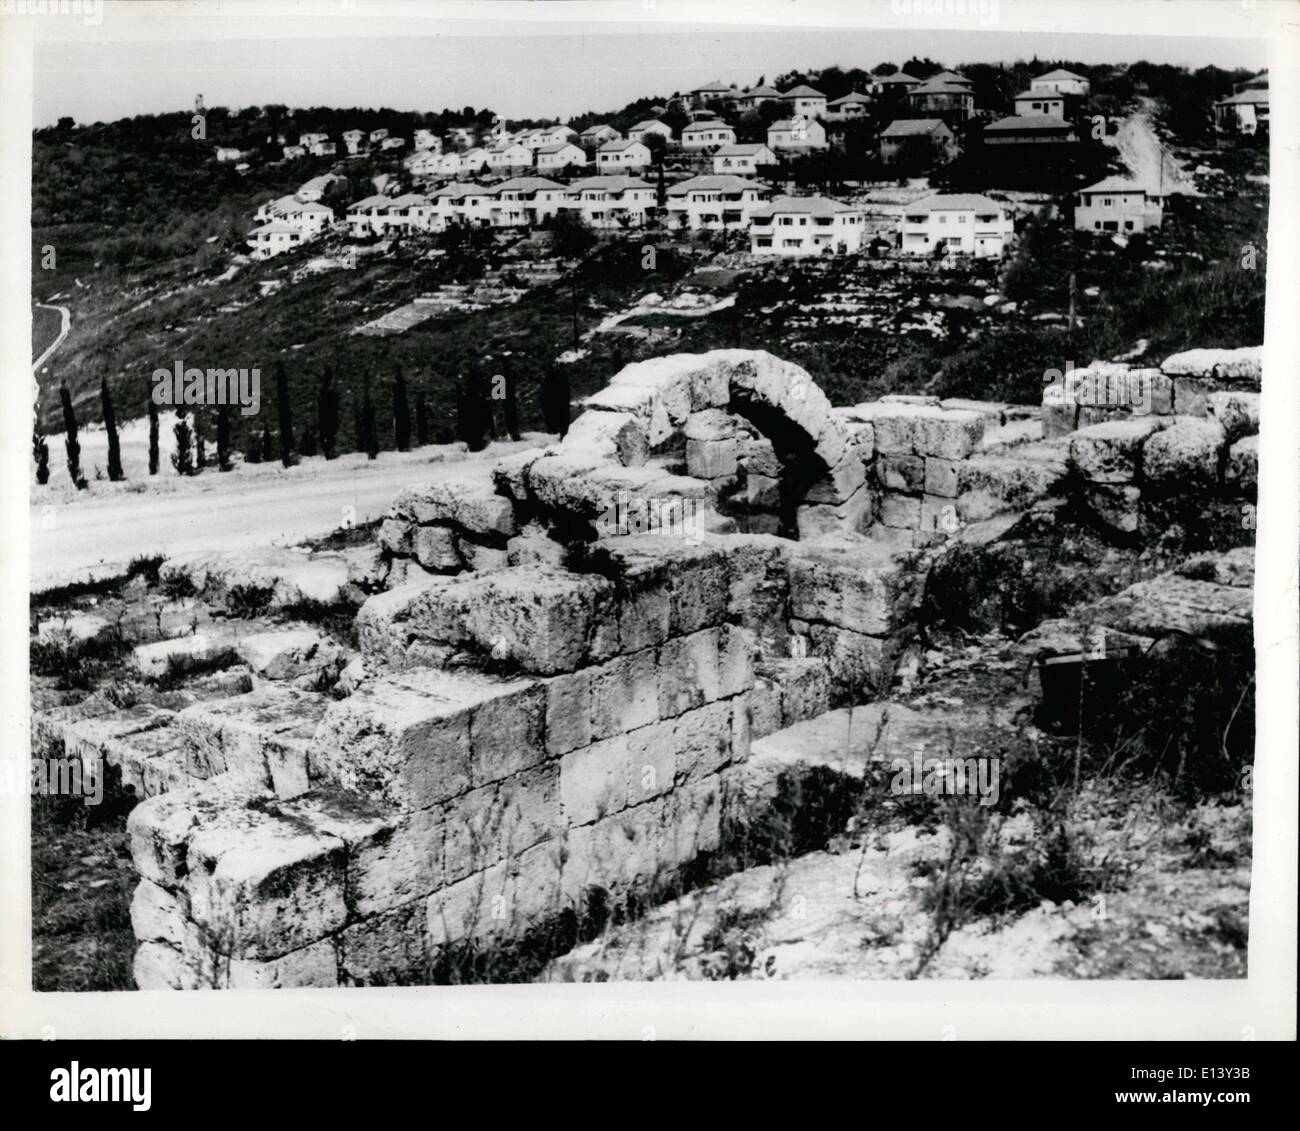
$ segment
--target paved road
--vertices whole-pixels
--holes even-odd
[[[384,516],[396,493],[409,484],[476,474],[487,475],[496,458],[525,444],[492,444],[486,452],[457,460],[431,463],[426,453],[386,453],[374,463],[347,455],[329,464],[315,459],[288,471],[261,466],[224,475],[208,474],[169,491],[127,492],[83,496],[64,502],[31,507],[31,591],[115,571],[136,556],[286,545],[334,531],[347,519],[359,524]]]

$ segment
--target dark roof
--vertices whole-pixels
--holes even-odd
[[[1073,128],[1071,123],[1064,119],[1049,115],[1032,114],[1005,117],[986,126],[985,133],[1046,132],[1066,132]]]

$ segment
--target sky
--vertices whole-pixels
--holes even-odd
[[[87,6],[85,15],[3,17],[28,20],[33,36],[33,125],[49,125],[65,114],[82,123],[191,108],[200,92],[206,106],[267,104],[379,107],[423,111],[470,105],[510,117],[565,118],[587,110],[614,110],[639,97],[670,94],[713,79],[745,85],[793,69],[863,66],[926,55],[947,65],[1064,57],[1085,62],[1150,61],[1258,69],[1269,63],[1259,10],[1227,0],[1162,0],[1087,0],[1086,4],[1057,0],[862,0],[750,0],[740,3],[613,0],[609,3],[400,3],[395,0],[274,1],[252,8],[240,0],[206,3]]]

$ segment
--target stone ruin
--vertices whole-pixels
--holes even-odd
[[[140,882],[132,904],[140,988],[319,986],[419,981],[441,948],[515,940],[600,891],[612,899],[650,888],[719,846],[724,821],[759,797],[781,769],[780,757],[753,757],[751,744],[846,704],[868,703],[887,694],[896,659],[912,638],[929,564],[953,545],[990,542],[1043,500],[1068,495],[1117,537],[1141,536],[1148,504],[1182,490],[1253,501],[1260,355],[1207,351],[1175,356],[1163,367],[1172,391],[1161,413],[1067,422],[1061,403],[1027,406],[900,396],[835,408],[803,369],[759,351],[724,350],[630,364],[590,399],[562,442],[504,457],[487,477],[411,486],[395,500],[373,546],[350,558],[264,556],[264,580],[277,594],[311,574],[313,595],[365,594],[357,619],[360,645],[333,694],[313,690],[312,672],[347,660],[301,632],[239,645],[254,669],[254,689],[185,706],[98,712],[59,707],[36,718],[36,730],[60,734],[70,752],[107,758],[142,797],[127,825]],[[1249,629],[1249,582],[1198,575],[1165,587],[1186,604]],[[232,584],[229,554],[167,562],[163,577],[184,576],[201,600],[219,600]],[[1118,601],[1115,625],[1137,636],[1157,634],[1148,603]],[[1078,372],[1077,381],[1111,379],[1113,366]],[[659,516],[646,533],[617,515]]]

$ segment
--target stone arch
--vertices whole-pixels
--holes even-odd
[[[568,512],[588,519],[608,506],[608,499],[622,490],[635,495],[689,490],[698,480],[691,466],[693,446],[711,443],[710,437],[692,434],[692,428],[726,413],[745,419],[770,442],[780,466],[782,532],[795,538],[862,530],[869,510],[865,468],[854,446],[852,426],[835,414],[827,397],[803,368],[762,351],[728,349],[699,354],[677,354],[630,364],[613,377],[609,385],[584,401],[585,412],[576,420],[564,440],[539,456],[522,456],[517,467],[497,478],[518,503],[530,498],[552,512]],[[676,443],[687,447],[689,479],[667,484],[663,469],[647,462],[653,455],[671,450]],[[725,446],[725,435],[715,439]]]

